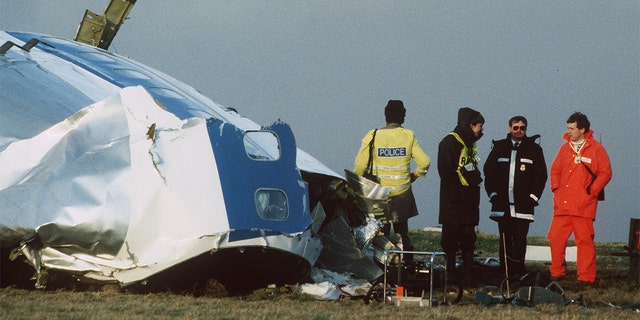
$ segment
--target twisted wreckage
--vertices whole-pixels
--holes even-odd
[[[0,31],[0,213],[1,282],[3,286],[27,280],[42,289],[60,274],[77,280],[119,284],[124,287],[135,284],[186,285],[200,278],[215,278],[231,291],[241,291],[273,284],[296,283],[308,279],[313,266],[338,272],[350,272],[357,278],[371,281],[382,274],[380,268],[361,251],[351,230],[364,223],[366,216],[354,206],[345,179],[296,146],[292,131],[286,123],[278,121],[264,128],[231,109],[220,106],[191,87],[144,65],[96,47],[40,34]]]

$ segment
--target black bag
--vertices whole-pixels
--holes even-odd
[[[379,183],[379,178],[374,174],[373,173],[373,151],[375,136],[377,132],[377,129],[375,129],[373,135],[372,139],[369,144],[369,156],[367,168],[363,175],[363,177],[376,183]]]
[[[467,182],[469,186],[478,186],[483,180],[480,171],[476,168],[475,170],[469,171],[464,167],[460,167],[460,171],[462,175]]]
[[[590,183],[587,187],[586,190],[587,194],[591,194],[590,192],[590,188],[594,181],[596,180],[597,176],[585,163],[581,161],[581,162],[587,171],[591,174],[592,178],[591,182]],[[598,201],[604,201],[605,199],[605,197],[604,188],[599,192],[598,197]]]

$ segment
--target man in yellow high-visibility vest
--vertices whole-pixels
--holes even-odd
[[[402,101],[398,100],[389,100],[385,110],[386,127],[369,131],[362,140],[362,144],[356,157],[354,172],[359,175],[363,175],[368,167],[370,155],[372,159],[371,171],[377,176],[380,184],[389,188],[389,213],[387,218],[389,222],[385,224],[382,230],[386,236],[390,236],[391,226],[393,224],[393,231],[401,236],[402,245],[401,250],[413,252],[414,248],[408,235],[408,219],[418,215],[417,205],[410,185],[419,177],[424,177],[430,165],[430,157],[423,151],[418,142],[413,131],[402,127],[405,118],[406,110]],[[411,163],[412,158],[416,164],[416,169],[411,171]],[[373,140],[372,151],[370,145]]]

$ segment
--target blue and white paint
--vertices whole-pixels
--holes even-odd
[[[86,278],[132,284],[200,255],[234,250],[242,252],[248,248],[279,252],[290,258],[282,262],[311,267],[321,253],[320,239],[312,234],[308,185],[302,178],[301,171],[338,178],[342,177],[297,147],[292,131],[286,123],[279,122],[263,127],[229,109],[215,103],[192,88],[160,72],[115,54],[93,47],[46,35],[0,31],[0,43],[16,44],[0,55],[0,206],[0,244],[4,247],[17,247],[39,274],[46,270],[64,270]],[[32,48],[24,45],[33,39],[39,40]]]

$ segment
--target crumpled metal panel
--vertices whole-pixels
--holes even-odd
[[[321,229],[320,234],[323,246],[323,250],[318,259],[315,266],[337,272],[351,272],[355,277],[372,281],[383,275],[382,269],[377,265],[358,248],[354,234],[342,216],[327,222],[325,226]]]
[[[348,170],[345,170],[345,173],[349,186],[351,186],[358,195],[364,198],[375,200],[387,200],[389,193],[389,188],[358,175]]]
[[[205,121],[197,118],[184,121],[161,109],[142,87],[124,88],[118,95],[83,109],[35,137],[11,143],[0,155],[0,166],[8,170],[0,170],[0,207],[5,208],[1,223],[5,229],[35,230],[43,247],[51,249],[39,251],[41,263],[46,267],[80,271],[95,271],[104,267],[104,275],[111,276],[114,270],[178,262],[180,257],[194,256],[207,250],[196,252],[187,250],[203,236],[226,232],[229,228],[220,184]],[[98,259],[86,259],[82,256],[90,256]],[[60,255],[73,256],[62,259]]]

